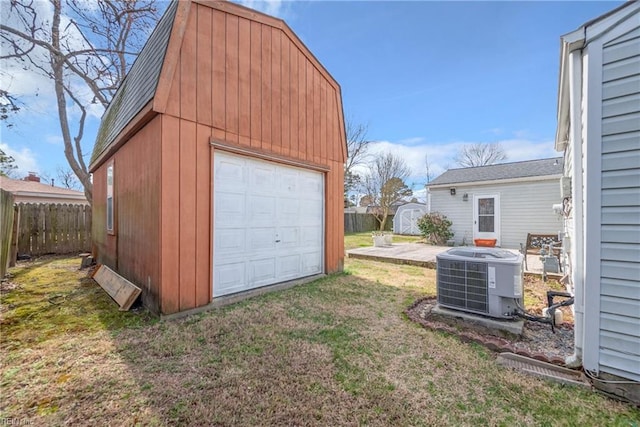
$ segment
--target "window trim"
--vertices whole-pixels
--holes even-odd
[[[107,164],[106,175],[106,201],[105,199],[106,207],[105,211],[106,215],[106,229],[108,234],[115,235],[115,218],[114,195],[114,190],[115,172],[114,161],[112,160]]]

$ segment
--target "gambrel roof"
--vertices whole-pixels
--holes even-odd
[[[146,105],[154,97],[173,25],[176,12],[179,2],[175,1],[170,4],[128,73],[102,117],[91,160],[92,164],[115,139],[126,126]]]
[[[439,185],[468,183],[473,183],[532,177],[555,176],[559,176],[562,174],[563,164],[561,157],[526,161],[497,164],[477,167],[450,169],[426,185],[429,187]]]
[[[90,171],[94,171],[133,134],[158,113],[165,113],[169,102],[169,91],[176,68],[180,66],[179,58],[189,14],[201,5],[252,21],[258,22],[281,30],[313,65],[333,88],[340,98],[340,87],[338,83],[284,21],[231,2],[215,0],[174,0],[170,4],[111,101],[102,118],[90,163]],[[341,100],[338,104],[340,125],[344,128]],[[346,141],[342,138],[342,155],[346,158]]]

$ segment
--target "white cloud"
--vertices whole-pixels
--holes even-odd
[[[30,172],[40,172],[34,153],[28,148],[14,149],[4,142],[0,142],[0,148],[8,155],[15,159],[15,165],[19,168],[13,173],[18,177],[26,176]]]
[[[256,10],[260,11],[269,15],[281,18],[284,18],[289,10],[289,3],[285,1],[281,0],[238,0],[238,3],[246,7]]]
[[[45,141],[49,144],[58,146],[62,146],[63,144],[63,139],[61,136],[57,135],[48,135],[45,137]]]

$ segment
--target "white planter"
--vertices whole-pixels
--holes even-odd
[[[381,247],[385,246],[385,236],[380,236],[377,235],[373,236],[373,243],[374,247]]]
[[[391,234],[386,234],[383,236],[384,238],[385,245],[391,246],[392,244],[393,239],[393,235]]]

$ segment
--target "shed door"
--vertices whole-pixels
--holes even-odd
[[[324,178],[322,173],[217,151],[214,156],[214,209],[213,296],[217,297],[316,274],[323,272],[324,212]]]
[[[474,196],[474,239],[497,239],[496,245],[500,245],[500,199],[499,195],[487,195],[485,196]]]
[[[417,222],[420,217],[424,215],[424,212],[420,209],[404,209],[400,214],[400,229],[398,233],[408,235],[419,235],[420,231],[417,225]]]

